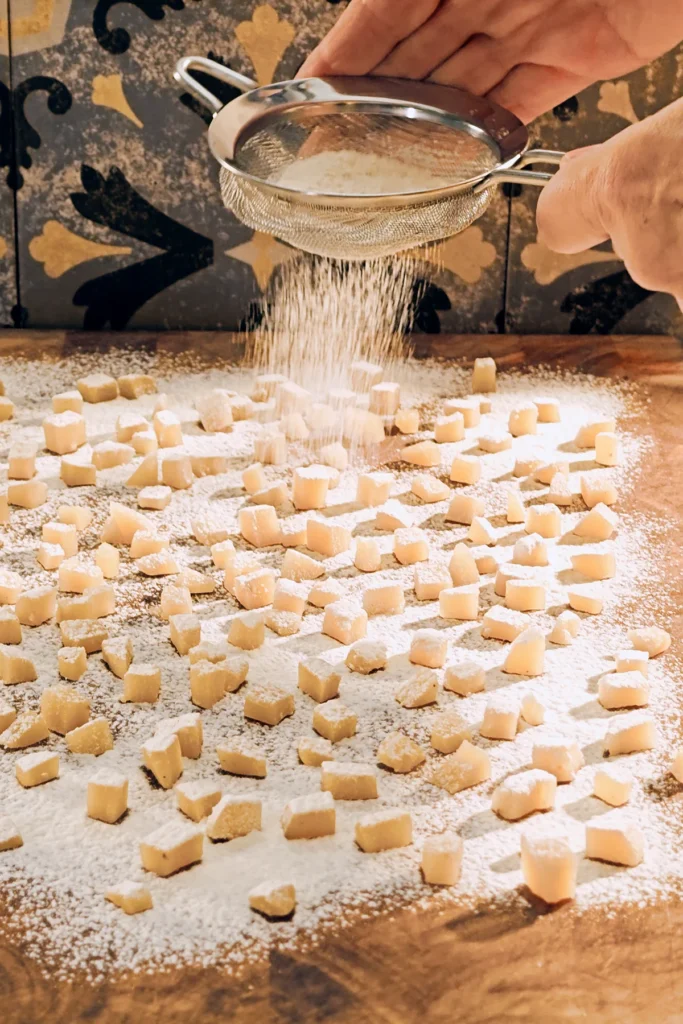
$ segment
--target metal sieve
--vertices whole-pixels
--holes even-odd
[[[545,185],[552,175],[524,169],[534,163],[558,164],[563,153],[530,149],[527,129],[510,111],[461,90],[432,83],[389,78],[347,77],[301,79],[257,87],[255,82],[207,58],[189,56],[178,62],[174,77],[214,113],[208,134],[211,151],[219,162],[221,193],[226,207],[243,223],[311,253],[341,259],[364,259],[387,255],[449,237],[473,223],[487,209],[498,183]],[[235,87],[244,94],[225,104],[193,74],[193,70]]]

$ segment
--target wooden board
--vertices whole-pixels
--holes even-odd
[[[163,974],[110,979],[95,987],[78,978],[65,982],[43,977],[39,964],[26,956],[24,946],[0,946],[0,1024],[73,1024],[78,1020],[109,1024],[219,1024],[409,1024],[418,1020],[426,1024],[503,1024],[509,1022],[624,1024],[681,1024],[683,1020],[683,908],[678,903],[575,914],[569,905],[551,909],[529,897],[497,910],[402,913],[358,924],[330,937],[306,955],[276,954],[236,978],[219,969],[182,969]],[[506,368],[538,363],[639,380],[652,400],[641,425],[656,443],[646,469],[635,487],[631,507],[653,516],[674,515],[678,520],[668,539],[668,562],[676,587],[677,608],[683,608],[683,481],[683,368],[680,342],[669,338],[508,336],[435,336],[415,338],[415,355],[465,359],[490,353]],[[111,346],[138,345],[177,357],[191,350],[193,361],[237,360],[244,346],[241,336],[214,334],[81,335],[65,332],[44,333],[11,331],[0,335],[0,378],[3,355],[27,355],[47,362],[82,347],[105,351]],[[680,667],[683,616],[680,611],[672,626],[675,642],[672,656]],[[12,910],[0,900],[0,919]]]

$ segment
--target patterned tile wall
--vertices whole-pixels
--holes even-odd
[[[284,244],[242,226],[220,206],[216,171],[204,139],[208,115],[171,80],[175,60],[187,53],[210,55],[263,82],[291,77],[308,51],[338,16],[339,5],[327,0],[0,0],[0,325],[103,328],[236,328],[258,313],[273,271],[292,254]],[[424,331],[663,331],[679,324],[680,314],[668,297],[642,294],[610,254],[594,252],[563,260],[541,251],[535,241],[532,191],[501,194],[478,223],[441,246],[437,261],[425,262],[417,327]],[[534,126],[540,144],[567,149],[603,138],[661,106],[680,92],[683,50],[622,82],[607,83],[568,102]]]

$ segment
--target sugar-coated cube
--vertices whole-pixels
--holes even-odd
[[[529,726],[539,726],[543,724],[545,719],[545,708],[533,692],[527,692],[522,699],[521,704],[521,717]]]
[[[265,625],[263,615],[260,611],[247,611],[234,616],[230,624],[227,638],[229,643],[244,650],[252,650],[261,646],[265,639]]]
[[[475,620],[479,618],[479,596],[480,588],[478,583],[469,584],[445,588],[439,593],[439,616],[444,619]]]
[[[48,451],[61,456],[75,452],[80,447],[85,444],[87,439],[85,418],[78,413],[71,411],[67,411],[50,415],[43,420],[43,427],[45,446]]]
[[[567,837],[562,835],[544,835],[536,836],[523,834],[521,838],[521,865],[524,881],[534,895],[551,904],[574,898],[578,867],[578,858],[571,848]]]
[[[671,635],[665,630],[657,626],[651,626],[640,628],[632,629],[628,631],[628,638],[636,651],[646,651],[651,659],[668,650],[671,645]]]
[[[197,781],[177,783],[174,790],[176,797],[176,802],[179,810],[194,822],[198,822],[207,817],[221,798],[222,794],[220,787],[213,779],[202,779]]]
[[[434,438],[437,443],[448,443],[457,442],[464,439],[465,435],[464,417],[461,413],[456,411],[448,415],[437,416],[434,422]]]
[[[106,823],[113,824],[121,818],[128,808],[128,780],[122,773],[109,769],[102,769],[88,781],[87,792],[87,815],[92,818]]]
[[[382,669],[386,667],[388,655],[386,645],[381,641],[363,639],[353,644],[346,656],[345,662],[350,671],[365,674],[369,674]]]
[[[114,674],[120,678],[124,677],[133,660],[133,647],[132,640],[127,637],[120,637],[115,639],[105,639],[102,644],[102,658]]]
[[[42,719],[51,731],[63,735],[88,721],[90,714],[90,702],[88,698],[71,687],[61,684],[43,690],[40,699],[40,710]]]
[[[200,661],[190,665],[190,698],[193,704],[203,709],[208,709],[212,707],[225,696],[226,688],[225,671],[223,667],[223,662],[214,663],[207,661]]]
[[[249,742],[241,739],[227,741],[218,745],[216,751],[219,761],[222,770],[234,775],[258,778],[265,778],[267,774],[267,760],[263,751]]]
[[[436,467],[440,465],[441,456],[438,444],[434,441],[428,440],[425,440],[409,445],[402,449],[401,454],[401,460],[413,465],[424,467]]]
[[[281,566],[281,577],[288,579],[292,579],[298,582],[316,579],[325,574],[325,567],[319,562],[302,552],[297,551],[292,548],[287,548]]]
[[[440,834],[428,836],[424,841],[422,850],[421,865],[423,876],[426,883],[434,885],[455,885],[459,880],[461,872],[463,849],[463,842],[460,836],[452,832],[445,832]]]
[[[602,610],[604,603],[604,596],[602,587],[600,583],[589,583],[587,584],[574,584],[567,588],[567,597],[570,607],[576,611],[592,614],[599,614]]]
[[[613,710],[634,707],[641,707],[649,704],[649,688],[648,683],[642,673],[637,671],[617,673],[619,672],[607,673],[598,680],[598,699],[601,705],[608,710]]]
[[[429,557],[429,540],[424,531],[416,527],[398,529],[394,532],[393,545],[394,556],[401,565],[413,564],[422,561],[426,561]]]
[[[444,631],[430,628],[416,630],[413,635],[409,650],[409,659],[412,663],[429,668],[439,668],[444,665],[448,650],[448,638]]]
[[[53,780],[59,777],[59,754],[53,751],[37,751],[22,756],[15,763],[15,773],[17,781],[25,788],[31,788]]]
[[[358,476],[357,486],[356,501],[364,507],[374,507],[382,505],[388,500],[395,478],[391,473],[381,472],[372,472]]]
[[[198,759],[201,755],[203,746],[203,729],[201,716],[195,712],[191,712],[172,718],[162,719],[156,724],[155,734],[162,734],[174,733],[178,738],[180,745],[182,756],[194,759]]]
[[[550,735],[534,741],[532,752],[532,767],[545,770],[555,776],[559,783],[572,782],[577,772],[585,764],[583,754],[575,741],[567,737]]]
[[[248,895],[250,907],[270,918],[281,918],[289,916],[294,910],[296,905],[296,892],[294,884],[290,883],[266,881],[251,889]]]
[[[545,667],[545,637],[542,630],[537,626],[530,626],[512,642],[502,667],[504,672],[512,674],[534,676],[543,674]]]
[[[433,748],[444,754],[450,754],[458,749],[464,740],[472,740],[472,726],[455,711],[447,711],[437,714],[432,720],[430,738],[430,742]]]
[[[324,738],[334,743],[354,735],[357,729],[357,715],[347,707],[340,700],[336,699],[320,705],[315,708],[312,722],[314,730]]]
[[[504,692],[498,692],[489,698],[484,710],[483,720],[480,726],[480,734],[486,738],[500,740],[513,740],[517,732],[520,714],[520,703],[515,697]]]
[[[262,803],[259,798],[227,794],[223,796],[213,808],[206,823],[206,836],[215,841],[224,841],[240,837],[261,829],[262,815]]]
[[[428,561],[415,564],[414,573],[414,589],[417,600],[424,601],[430,601],[437,600],[442,590],[450,588],[452,583],[451,575],[445,563],[438,561]]]
[[[405,596],[401,582],[383,582],[367,586],[363,591],[363,608],[368,615],[392,614],[399,614],[405,609]]]
[[[587,858],[596,859],[629,867],[635,867],[643,860],[645,852],[645,838],[642,831],[635,821],[625,816],[624,812],[616,810],[596,817],[586,823],[586,847],[585,854]]]
[[[321,737],[302,737],[297,744],[297,752],[302,765],[313,767],[320,767],[325,761],[334,760],[333,748],[330,741]]]
[[[372,765],[366,765],[355,762],[344,762],[332,760],[325,760],[321,767],[321,789],[326,792],[330,792],[335,800],[357,800],[374,799],[378,797],[377,780],[375,770]]]
[[[24,590],[15,603],[15,612],[21,625],[35,627],[43,624],[52,618],[56,614],[57,596],[57,590],[53,587],[38,587]]]
[[[378,763],[390,768],[397,773],[406,773],[411,771],[425,760],[425,755],[420,746],[412,739],[400,732],[392,732],[381,741],[377,751],[377,759]]]
[[[366,537],[358,537],[355,546],[354,565],[359,571],[366,572],[373,572],[378,571],[381,567],[381,554],[377,542],[374,538]]]
[[[179,741],[176,733],[161,733],[155,735],[143,744],[141,750],[144,765],[154,776],[161,787],[165,789],[171,789],[183,772],[183,760]]]
[[[633,777],[627,769],[620,764],[608,763],[597,768],[593,783],[593,795],[612,806],[621,806],[628,802],[633,786]]]
[[[506,642],[513,642],[531,623],[530,617],[522,613],[501,605],[494,605],[483,615],[481,634],[483,638],[500,640]]]
[[[534,812],[552,810],[555,804],[557,780],[553,774],[540,769],[532,769],[510,775],[499,784],[492,795],[492,810],[505,820],[516,821]]]
[[[410,845],[413,839],[412,826],[412,818],[410,812],[396,809],[387,809],[360,818],[355,824],[355,841],[363,852],[374,853]]]
[[[300,661],[298,667],[298,686],[301,691],[307,694],[320,703],[327,701],[337,696],[341,678],[340,674],[321,658],[310,658],[304,661]]]
[[[334,601],[326,606],[323,618],[322,632],[343,644],[350,644],[366,636],[368,618],[366,610],[356,602],[350,599]]]
[[[320,792],[294,798],[285,806],[282,817],[282,826],[285,839],[310,839],[334,834],[336,830],[336,813],[334,800],[330,792]]]
[[[3,817],[0,820],[0,852],[3,852],[19,848],[23,845],[23,840],[20,832],[16,825],[9,818]]]
[[[420,668],[411,675],[397,690],[395,694],[395,699],[402,707],[412,709],[422,707],[437,701],[438,695],[438,678],[435,672],[428,668]]]
[[[307,537],[306,544],[309,549],[326,557],[332,557],[350,549],[352,541],[351,536],[351,531],[345,527],[310,517],[307,522]]]
[[[445,500],[451,496],[451,490],[447,484],[430,474],[418,474],[411,480],[411,491],[422,501],[426,503],[432,503]]]
[[[166,877],[202,859],[204,834],[200,829],[182,822],[170,821],[145,837],[140,844],[140,853],[142,865],[145,869],[162,877]]]
[[[475,662],[464,661],[447,665],[444,674],[444,689],[464,696],[483,691],[485,687],[485,669]]]
[[[20,749],[37,744],[48,738],[49,734],[48,727],[40,715],[34,712],[23,712],[14,718],[10,724],[0,735],[0,745],[9,750]]]
[[[158,699],[161,687],[161,671],[156,665],[149,663],[135,662],[130,665],[123,678],[124,686],[121,702],[154,703]]]
[[[518,405],[510,412],[508,422],[508,428],[513,437],[518,437],[523,435],[534,434],[537,432],[538,412],[536,405],[532,402],[523,402]]]
[[[66,733],[65,739],[67,747],[72,753],[85,754],[99,756],[109,750],[113,749],[114,744],[113,737],[109,723],[103,716],[88,721],[84,724],[73,729]]]
[[[514,611],[525,612],[544,610],[546,606],[545,586],[542,582],[531,579],[512,579],[507,582],[505,593],[505,600],[507,607]]]
[[[607,754],[612,755],[623,754],[652,749],[656,746],[657,735],[655,721],[652,716],[644,712],[636,710],[612,718],[608,724],[604,741],[604,748]]]
[[[274,727],[285,718],[293,714],[295,709],[294,695],[273,684],[269,685],[262,685],[252,685],[246,695],[244,707],[244,713],[245,717]]]

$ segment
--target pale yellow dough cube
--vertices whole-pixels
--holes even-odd
[[[244,711],[245,717],[272,726],[279,724],[283,719],[293,714],[295,709],[294,695],[273,684],[263,684],[261,685],[252,685],[245,698]]]
[[[20,651],[8,646],[0,646],[0,678],[5,685],[12,685],[27,682],[31,682],[37,680],[37,674],[35,666],[32,660]]]
[[[548,736],[534,742],[532,750],[532,767],[544,770],[554,775],[558,782],[564,783],[573,781],[578,771],[585,763],[583,753],[574,740],[561,736]]]
[[[510,579],[534,579],[533,567],[510,563],[504,563],[498,566],[494,583],[494,591],[497,596],[501,597],[505,597],[507,584]]]
[[[47,725],[39,714],[32,712],[23,712],[14,718],[10,724],[0,735],[0,745],[9,750],[20,749],[38,744],[49,737],[49,731]]]
[[[596,817],[586,823],[586,845],[585,856],[590,859],[596,859],[633,868],[641,863],[645,854],[645,838],[641,829],[634,821],[625,816],[624,812],[616,810]]]
[[[407,565],[429,560],[429,540],[424,531],[416,527],[398,529],[394,532],[393,545],[394,556],[401,565]]]
[[[456,494],[451,500],[448,511],[445,516],[446,520],[465,525],[471,525],[475,517],[483,516],[484,512],[484,503],[482,499],[474,495]]]
[[[211,554],[213,563],[217,568],[225,570],[229,563],[233,561],[236,555],[234,544],[230,539],[211,545]]]
[[[649,657],[653,658],[669,649],[671,645],[671,635],[665,630],[657,626],[651,626],[640,628],[632,629],[628,631],[628,638],[633,645],[635,650],[647,652]]]
[[[48,493],[48,487],[44,481],[35,478],[28,481],[20,481],[9,483],[6,490],[8,504],[31,510],[41,506],[47,501]]]
[[[371,386],[369,393],[369,407],[370,411],[382,416],[392,416],[398,411],[400,404],[400,385],[397,383],[384,381]]]
[[[565,610],[557,616],[553,628],[547,638],[553,643],[566,646],[571,644],[578,634],[581,620],[575,613],[569,610]]]
[[[646,679],[649,674],[649,655],[647,651],[633,650],[624,650],[617,653],[615,660],[615,670],[617,673],[639,671]]]
[[[344,739],[352,737],[357,732],[357,715],[347,707],[340,700],[336,699],[316,707],[313,716],[312,724],[314,729],[318,734],[332,743],[336,743]]]
[[[108,637],[108,631],[106,627],[97,622],[90,619],[76,619],[60,622],[61,644],[66,647],[83,647],[88,655],[100,650]]]
[[[194,475],[190,457],[182,451],[165,453],[160,462],[161,474],[161,483],[176,490],[188,489],[192,486]]]
[[[82,594],[89,588],[99,586],[105,581],[101,569],[95,565],[90,565],[75,558],[68,558],[59,565],[58,578],[58,591]]]
[[[340,762],[333,760],[326,760],[321,767],[321,789],[332,794],[334,800],[359,800],[374,799],[378,797],[377,781],[375,770],[372,765],[366,765],[354,762]]]
[[[285,806],[281,820],[284,835],[286,839],[310,839],[334,834],[336,830],[336,813],[334,799],[329,792],[321,792],[298,797],[293,799]]]
[[[51,751],[38,751],[24,755],[15,762],[15,773],[17,781],[25,788],[31,788],[52,781],[59,777],[60,766],[58,753]]]
[[[5,422],[12,419],[14,415],[14,404],[10,399],[4,396],[0,396],[0,422]]]
[[[525,528],[528,534],[534,533],[546,539],[558,538],[562,532],[562,514],[554,504],[532,505],[527,508]]]
[[[88,721],[90,714],[90,703],[87,697],[71,687],[61,684],[43,690],[40,700],[40,710],[42,719],[51,731],[63,735]]]
[[[345,662],[350,671],[368,675],[386,667],[388,654],[386,646],[383,642],[364,639],[352,645],[346,657]]]
[[[208,709],[212,707],[225,696],[226,688],[225,671],[221,662],[215,664],[208,661],[200,661],[190,666],[190,696],[193,704],[203,709]]]
[[[265,504],[241,509],[239,515],[239,523],[240,531],[245,540],[257,547],[271,546],[279,543],[280,526],[276,510],[271,504]]]
[[[58,519],[60,523],[74,526],[78,532],[82,532],[90,525],[93,515],[91,509],[84,506],[74,505],[61,505],[58,509]]]
[[[145,417],[138,413],[132,412],[126,412],[117,417],[116,424],[116,441],[124,443],[130,442],[136,433],[144,432],[149,429],[149,424]]]
[[[559,473],[555,473],[550,482],[547,496],[547,500],[558,507],[571,505],[574,499],[574,492],[570,480],[565,474]]]
[[[213,779],[204,779],[191,782],[181,782],[176,784],[175,789],[177,808],[195,823],[209,816],[216,804],[220,801],[222,793],[220,788]]]
[[[452,832],[446,832],[441,834],[429,836],[425,839],[422,850],[421,865],[424,880],[427,884],[449,886],[456,885],[460,878],[462,865],[463,847],[463,842],[460,836]]]
[[[345,599],[332,602],[326,606],[323,618],[322,632],[343,644],[350,644],[366,636],[368,617],[366,610],[356,602],[350,599]],[[364,592],[364,604],[366,608],[365,597],[368,591]]]
[[[464,696],[483,691],[485,687],[485,669],[474,662],[465,661],[447,665],[444,674],[444,689]]]
[[[81,413],[83,408],[83,399],[79,391],[75,390],[71,390],[57,394],[52,397],[52,407],[54,413],[62,413],[68,411]]]
[[[411,641],[408,656],[411,663],[430,668],[439,668],[444,665],[448,650],[448,638],[444,631],[429,628],[415,630]]]
[[[180,743],[178,737],[175,733],[161,733],[154,736],[148,740],[142,745],[141,750],[144,765],[154,776],[156,780],[162,788],[169,789],[173,787],[183,772],[183,763]]]
[[[527,692],[522,699],[520,708],[521,718],[529,725],[533,727],[539,726],[543,724],[545,720],[545,709],[543,705],[533,693]]]
[[[344,527],[309,517],[307,524],[307,537],[306,544],[309,549],[326,557],[332,557],[350,549],[352,542],[351,531]]]
[[[618,496],[614,483],[606,472],[600,472],[590,476],[582,475],[580,483],[581,495],[587,507],[591,509],[600,504],[610,506],[616,503]]]
[[[537,534],[530,534],[527,536],[523,537],[516,541],[513,551],[513,563],[528,567],[543,567],[549,565],[548,550],[545,539]]]
[[[57,600],[57,589],[52,587],[39,587],[28,590],[24,590],[15,603],[15,612],[21,625],[35,627],[43,624],[53,618],[56,612]]]
[[[396,701],[404,708],[413,709],[426,706],[437,701],[438,697],[438,677],[433,670],[423,667],[414,672],[397,690],[395,694]]]
[[[0,735],[16,720],[17,712],[13,705],[2,698],[0,701]]]
[[[518,524],[525,523],[527,517],[527,513],[525,509],[521,494],[517,491],[509,491],[507,497],[507,507],[506,518],[508,523],[513,524]]]
[[[390,473],[374,472],[360,475],[357,482],[356,502],[365,507],[374,507],[382,505],[388,500],[395,477]]]
[[[407,446],[401,450],[401,460],[412,465],[428,468],[433,468],[440,465],[441,456],[438,444],[434,441],[428,440],[424,440]]]
[[[204,640],[195,647],[190,649],[189,654],[189,658],[190,664],[205,660],[210,661],[214,663],[223,661],[231,656],[234,652],[229,644],[225,641],[211,642]],[[237,655],[237,658],[247,661],[246,657]]]
[[[608,710],[614,710],[632,707],[641,707],[649,704],[649,685],[642,672],[636,671],[618,673],[616,672],[603,675],[598,682],[598,698],[601,705]]]
[[[501,605],[493,605],[483,616],[481,631],[482,637],[486,639],[495,639],[507,642],[512,642],[532,624],[529,616]]]
[[[101,543],[95,552],[95,562],[105,579],[118,579],[120,558],[118,550],[110,544]]]
[[[288,492],[286,483],[282,480],[270,486],[268,486],[250,495],[250,501],[257,505],[268,505],[276,508],[285,504],[288,500]],[[281,524],[277,527],[281,530]]]
[[[327,579],[314,584],[311,588],[308,594],[308,599],[309,603],[316,607],[325,608],[329,605],[344,598],[345,590],[339,581],[332,579]]]
[[[103,716],[91,720],[82,725],[75,728],[66,733],[65,739],[67,747],[72,753],[93,755],[98,756],[113,748],[114,744],[111,729],[108,721]]]
[[[593,795],[609,805],[617,807],[626,804],[630,797],[633,786],[633,777],[627,769],[618,764],[607,763],[597,769],[593,783]]]
[[[162,877],[166,877],[202,859],[204,834],[198,827],[181,822],[171,821],[157,829],[140,842],[140,853],[142,865],[145,869]]]
[[[326,467],[315,465],[295,469],[292,480],[292,500],[295,507],[299,510],[308,510],[324,508],[327,502],[327,495],[329,484],[329,474]]]
[[[172,448],[183,444],[183,440],[182,429],[180,421],[177,415],[168,409],[162,409],[155,413],[152,423],[160,448]]]
[[[157,389],[155,381],[151,376],[140,373],[133,373],[122,376],[117,379],[117,384],[121,397],[131,400],[136,399],[144,395],[155,393]]]
[[[135,662],[130,665],[123,678],[124,686],[123,694],[121,698],[121,702],[152,703],[157,702],[161,689],[161,670],[155,665],[149,663]]]
[[[105,470],[130,463],[135,456],[135,450],[132,446],[116,441],[105,441],[97,444],[92,448],[91,461],[97,470]]]
[[[76,386],[82,397],[85,402],[93,404],[113,400],[117,398],[119,394],[119,389],[117,381],[113,378],[103,373],[93,373],[77,381]]]
[[[376,754],[378,763],[390,768],[396,773],[404,774],[411,771],[425,761],[425,755],[419,744],[400,732],[392,732],[381,741]]]
[[[451,491],[447,484],[430,474],[418,474],[412,479],[411,486],[411,491],[421,500],[426,503],[433,503],[448,499],[451,495]]]
[[[510,674],[533,676],[541,675],[545,670],[545,637],[542,630],[536,626],[530,626],[512,642],[502,667],[503,671]]]
[[[616,560],[613,548],[610,544],[606,543],[599,547],[595,547],[590,550],[585,550],[571,556],[571,563],[574,570],[593,580],[603,580],[613,578],[616,574]]]
[[[233,424],[232,408],[229,397],[225,391],[218,389],[214,389],[199,397],[195,403],[199,416],[199,420],[203,429],[208,432],[223,432],[228,430]]]
[[[441,562],[422,562],[415,565],[414,574],[414,588],[416,598],[421,601],[432,601],[437,599],[442,591],[451,587],[452,582],[450,573],[446,565]]]
[[[298,667],[298,686],[300,690],[310,696],[320,704],[337,696],[341,677],[329,664],[320,658],[311,658],[304,661],[300,661]]]
[[[467,398],[465,399],[450,399],[445,402],[443,411],[445,415],[450,415],[455,412],[459,412],[463,416],[465,428],[470,428],[480,425],[481,407],[480,401],[476,398]]]
[[[536,406],[533,402],[523,402],[517,406],[510,412],[508,422],[508,429],[513,437],[518,437],[523,435],[536,434],[537,430],[538,414],[538,410]]]
[[[195,712],[191,712],[176,717],[161,720],[156,724],[155,734],[166,734],[173,733],[178,737],[182,755],[192,759],[198,759],[201,755],[203,747],[203,729],[201,716]]]
[[[87,439],[85,418],[77,412],[66,411],[61,413],[50,415],[43,420],[43,427],[45,446],[47,450],[60,456],[73,453],[80,447],[85,444]]]
[[[260,778],[265,778],[267,774],[267,760],[265,754],[258,748],[244,740],[236,740],[220,744],[215,748],[221,769],[233,775]]]
[[[396,809],[389,809],[361,817],[355,824],[355,841],[362,851],[368,853],[375,853],[391,849],[404,847],[412,844],[412,818],[410,812]]]
[[[478,582],[466,585],[444,588],[439,595],[439,616],[446,620],[457,619],[465,621],[476,620],[479,615],[479,594],[480,588]]]
[[[516,698],[503,692],[498,692],[489,698],[485,708],[482,722],[480,726],[480,734],[486,738],[497,740],[514,740],[517,732],[520,714],[520,704]]]
[[[600,465],[611,467],[618,465],[620,460],[619,442],[616,434],[612,431],[600,431],[595,438],[595,461]]]
[[[37,451],[36,446],[29,442],[14,442],[10,447],[8,457],[8,466],[7,473],[8,479],[23,480],[31,480],[36,473],[35,462]]]
[[[266,881],[255,887],[248,894],[249,904],[251,908],[263,914],[269,918],[281,918],[286,917],[293,913],[296,905],[296,893],[295,886],[290,883]]]
[[[240,837],[261,829],[262,815],[262,803],[260,799],[246,796],[224,795],[213,808],[206,823],[206,836],[215,841],[224,841]]]
[[[367,626],[367,615],[399,614],[405,609],[405,596],[401,583],[384,582],[367,586],[363,591],[363,607],[366,618],[365,626]],[[347,601],[338,601],[333,605],[328,605],[328,608],[336,608],[336,605],[346,605],[351,602]],[[351,642],[365,635],[366,627],[360,634],[351,638],[351,640],[340,642]],[[327,632],[324,623],[322,632]]]
[[[248,494],[252,495],[257,492],[266,488],[267,482],[262,465],[257,462],[247,467],[242,473],[242,480],[244,487]]]
[[[188,654],[189,650],[199,644],[201,640],[201,628],[199,620],[195,614],[182,614],[169,616],[170,640],[180,655]]]
[[[262,464],[271,465],[282,465],[286,463],[287,459],[287,440],[285,434],[280,432],[268,432],[261,436],[256,438],[254,442],[254,455],[256,460]]]
[[[492,810],[507,821],[516,821],[533,813],[552,810],[555,805],[557,780],[553,774],[540,769],[531,769],[509,776],[498,785],[492,796]]]
[[[95,486],[97,481],[95,466],[81,454],[75,455],[65,455],[61,458],[60,465],[60,478],[64,483],[68,487]]]
[[[182,614],[192,614],[192,601],[190,592],[187,587],[172,585],[165,585],[162,590],[159,608],[161,618],[166,621],[170,620],[171,616]],[[161,556],[147,556],[151,558],[157,558]]]
[[[293,613],[298,616],[302,616],[307,603],[308,589],[304,584],[285,579],[279,579],[276,584],[273,599],[273,609],[280,611],[284,611]]]
[[[254,650],[261,646],[265,639],[265,626],[263,614],[258,611],[248,611],[234,616],[230,624],[227,638],[229,643],[244,650]]]
[[[364,537],[359,537],[356,541],[354,560],[354,565],[359,571],[366,572],[373,572],[378,571],[381,567],[381,554],[377,541],[372,538]]]
[[[334,756],[331,742],[323,737],[304,737],[299,740],[297,744],[297,752],[300,760],[303,765],[313,767],[319,767],[326,761],[334,760]]]
[[[160,468],[160,460],[156,449],[144,457],[142,461],[134,470],[125,483],[127,487],[139,487],[146,491],[159,485],[161,477]],[[170,492],[170,488],[165,487],[164,490]],[[138,495],[138,504],[140,504],[140,495]]]
[[[550,836],[546,835],[534,836],[523,834],[521,838],[521,865],[524,881],[533,894],[549,904],[558,903],[575,897],[578,866],[578,858],[571,848],[567,837],[562,835]]]
[[[261,567],[258,570],[238,576],[235,580],[233,590],[234,596],[242,606],[248,610],[263,608],[273,603],[276,578],[273,570]]]
[[[415,408],[399,408],[396,413],[395,418],[395,426],[398,431],[403,434],[413,434],[418,432],[420,428],[420,417],[419,410]]]
[[[102,654],[103,660],[108,666],[114,674],[120,678],[124,677],[133,660],[133,648],[132,639],[125,637],[121,637],[114,639],[105,639],[102,644]]]
[[[508,608],[518,612],[527,612],[544,610],[546,606],[545,586],[540,582],[533,580],[516,580],[512,579],[507,582],[505,593],[505,601]]]
[[[292,548],[287,548],[281,566],[281,577],[298,581],[317,579],[325,574],[325,569],[324,565],[302,552],[297,551]]]
[[[595,615],[602,611],[604,603],[604,597],[603,590],[600,583],[589,583],[587,584],[575,584],[569,587],[567,591],[567,597],[570,607],[576,611]]]
[[[496,391],[496,363],[494,359],[490,357],[479,357],[474,360],[472,375],[471,388],[472,394],[483,393],[490,393]]]
[[[89,780],[87,788],[87,816],[111,824],[116,823],[126,812],[128,808],[128,779],[120,773],[109,769],[103,769]]]
[[[463,440],[465,436],[464,418],[461,412],[454,412],[449,415],[444,415],[436,417],[434,424],[434,438],[437,443],[453,443]]]
[[[140,883],[129,881],[124,881],[109,889],[105,893],[105,899],[129,915],[140,913],[153,908],[153,902],[151,894],[147,888]]]
[[[495,530],[486,518],[479,516],[475,516],[472,521],[466,538],[476,545],[487,545],[492,546],[497,543],[497,536]]]
[[[615,422],[613,418],[604,418],[597,420],[592,420],[580,427],[575,439],[576,446],[580,448],[591,448],[595,447],[597,435],[605,432],[614,432],[615,428]]]
[[[569,463],[561,459],[556,459],[548,462],[543,462],[534,469],[533,474],[533,478],[539,482],[546,485],[550,485],[559,474],[568,479],[569,473]]]
[[[547,397],[542,398],[534,399],[534,403],[537,409],[538,415],[538,422],[545,423],[551,423],[560,422],[561,418],[559,400]]]
[[[607,727],[604,742],[604,748],[607,754],[611,755],[624,754],[652,749],[656,746],[657,738],[657,732],[654,717],[642,711],[636,710],[612,718]]]
[[[408,506],[404,505],[396,499],[390,499],[377,511],[375,522],[375,529],[393,532],[399,529],[405,529],[413,526],[413,516],[412,512]]]
[[[467,485],[475,484],[481,479],[481,462],[476,456],[463,454],[455,457],[451,465],[450,476],[451,481]]]
[[[291,516],[280,522],[280,534],[279,541],[280,545],[286,548],[293,548],[306,545],[307,536],[307,520],[305,516]]]
[[[574,533],[589,540],[600,542],[608,540],[616,530],[619,518],[617,513],[600,501],[590,511],[585,514],[574,528]]]
[[[272,374],[263,374],[256,377],[252,394],[252,399],[257,402],[265,402],[270,398],[274,397],[279,384],[286,382],[287,378],[283,374],[274,373]]]
[[[130,444],[135,450],[138,455],[146,456],[157,452],[158,448],[158,441],[154,429],[150,428],[134,434],[130,440]]]
[[[512,435],[506,431],[500,430],[495,430],[479,436],[478,445],[480,449],[487,453],[499,453],[511,449],[512,445]]]
[[[23,840],[18,828],[9,818],[3,817],[0,820],[0,852],[3,852],[20,848],[23,844]]]
[[[246,575],[264,568],[259,560],[252,552],[241,552],[228,560],[225,570],[224,578],[223,582],[225,587],[229,592],[233,592],[236,579],[242,575]]]

